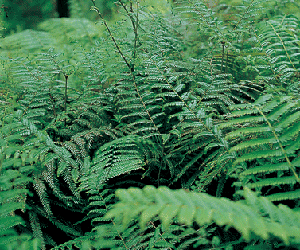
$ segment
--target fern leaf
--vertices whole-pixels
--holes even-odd
[[[222,198],[217,198],[204,194],[188,193],[181,190],[171,190],[165,187],[160,187],[157,189],[152,186],[146,186],[143,190],[132,188],[125,190],[120,189],[115,193],[120,200],[106,216],[106,218],[115,218],[122,221],[125,229],[131,219],[138,219],[141,227],[145,228],[146,222],[150,220],[153,216],[158,215],[163,225],[167,227],[175,216],[179,222],[190,224],[194,221],[201,225],[214,222],[220,225],[228,225],[237,229],[248,242],[251,239],[250,234],[252,232],[265,239],[271,234],[281,239],[287,244],[295,239],[299,240],[300,225],[294,222],[296,221],[300,222],[300,214],[284,207],[276,207],[267,198],[257,198],[247,187],[244,191],[245,199],[245,203],[235,202]],[[287,218],[293,214],[295,221],[292,222]],[[151,216],[143,214],[148,212],[151,207]],[[234,214],[239,214],[239,217],[233,217]],[[279,222],[278,215],[281,219]]]

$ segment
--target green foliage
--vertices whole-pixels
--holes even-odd
[[[25,224],[21,217],[16,214],[16,211],[20,211],[24,213],[26,209],[30,209],[26,203],[28,196],[32,196],[32,194],[27,187],[28,183],[32,183],[31,173],[38,170],[33,167],[33,159],[29,152],[29,147],[24,151],[24,137],[32,137],[37,130],[27,119],[23,119],[20,112],[11,114],[12,110],[8,105],[1,115],[1,129],[0,133],[1,153],[1,167],[0,188],[1,194],[0,205],[1,203],[0,212],[1,231],[0,236],[0,245],[1,249],[40,249],[44,244],[39,241],[38,237],[32,238],[32,234],[24,234],[19,235],[13,228]]]
[[[106,215],[107,218],[115,218],[122,223],[126,229],[131,220],[137,219],[141,228],[145,228],[146,224],[150,222],[154,217],[158,216],[164,228],[168,228],[172,222],[173,218],[176,217],[178,222],[192,227],[194,221],[201,225],[205,225],[214,222],[219,226],[228,225],[237,229],[246,240],[250,241],[252,232],[266,240],[273,235],[283,240],[286,244],[295,243],[299,244],[300,227],[300,214],[295,212],[284,206],[275,207],[267,198],[257,197],[246,187],[244,193],[245,200],[236,202],[225,199],[212,197],[204,193],[190,193],[183,190],[171,190],[165,187],[156,188],[152,186],[147,186],[142,189],[132,188],[125,190],[120,189],[116,192],[116,196],[121,200]],[[238,214],[240,216],[233,216]]]
[[[237,167],[242,181],[239,185],[244,186],[248,183],[250,188],[255,188],[259,190],[267,186],[283,186],[281,192],[267,196],[271,200],[290,200],[299,198],[299,191],[296,184],[300,183],[299,174],[300,161],[298,153],[300,147],[299,142],[299,133],[300,129],[299,124],[300,115],[299,108],[299,99],[291,96],[286,96],[280,97],[269,94],[261,97],[252,104],[242,104],[230,107],[233,111],[228,117],[228,121],[220,126],[222,128],[237,128],[227,134],[225,138],[234,142],[229,151],[238,155],[233,165]],[[254,159],[257,162],[251,164]]]
[[[68,2],[70,10],[70,16],[73,18],[79,18],[77,17],[83,18],[87,18],[94,21],[99,19],[99,16],[94,12],[90,11],[91,3],[90,1],[74,0],[68,0]],[[114,1],[110,0],[95,0],[96,5],[99,6],[100,10],[104,17],[109,19],[112,18],[115,6]]]
[[[39,24],[36,30],[25,30],[1,39],[0,96],[1,135],[0,187],[1,199],[0,218],[3,222],[0,243],[8,249],[151,249],[188,249],[192,248],[249,249],[269,246],[275,248],[299,247],[299,131],[299,17],[280,12],[274,14],[263,1],[245,1],[241,4],[212,6],[205,1],[175,1],[171,4],[166,1],[118,1],[110,14],[105,13],[103,1],[91,1],[71,0],[71,19],[49,19]]]
[[[47,1],[39,0],[32,1],[28,0],[2,0],[1,2],[0,21],[3,27],[0,33],[6,35],[14,32],[36,27],[37,23],[41,22],[47,18],[56,16],[55,2],[51,0]]]

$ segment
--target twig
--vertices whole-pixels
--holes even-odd
[[[94,6],[91,7],[93,7],[92,9],[97,12],[99,16],[102,20],[114,44],[122,58],[126,64],[130,71],[131,72],[135,71],[134,70],[133,68],[126,58],[122,52],[113,35],[112,34],[112,33],[107,23],[101,14],[99,10],[96,6],[95,4],[95,0],[90,0],[92,1]]]

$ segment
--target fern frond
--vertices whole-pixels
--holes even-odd
[[[236,126],[224,137],[229,140],[236,140],[235,144],[231,144],[230,152],[237,152],[239,155],[235,161],[235,166],[246,162],[255,161],[254,165],[249,167],[240,173],[242,179],[246,176],[263,176],[263,180],[253,179],[253,183],[249,185],[252,188],[271,186],[275,187],[287,184],[291,186],[291,190],[284,190],[288,193],[286,199],[281,192],[281,198],[285,200],[292,196],[288,195],[289,191],[293,193],[293,187],[299,180],[299,175],[298,166],[299,158],[297,153],[300,148],[298,143],[300,130],[299,123],[299,100],[290,96],[279,97],[275,96],[271,100],[268,95],[251,104],[240,106],[232,107],[232,109],[238,109],[243,112],[236,111],[232,112],[231,119],[225,126],[221,125],[224,129],[229,124]],[[248,117],[248,111],[251,112],[251,110],[256,110],[249,119],[244,117]],[[281,173],[280,177],[274,178],[275,173]],[[250,123],[252,120],[261,122],[255,123]],[[275,159],[280,162],[274,162]]]
[[[29,135],[22,136],[24,127],[22,123],[19,120],[19,115],[14,112],[11,113],[6,115],[6,119],[1,119],[0,140],[1,145],[0,154],[1,154],[0,161],[0,223],[1,227],[0,240],[0,249],[17,249],[21,248],[32,249],[45,249],[42,242],[37,239],[33,239],[32,234],[19,235],[16,229],[21,228],[27,224],[16,212],[21,210],[23,214],[28,209],[26,204],[28,197],[32,195],[27,186],[33,181],[31,175],[34,170],[32,164],[33,160],[29,153],[24,148],[22,145],[24,138]],[[32,131],[34,127],[30,126]]]
[[[263,24],[262,24],[260,28],[262,32],[260,37],[257,37],[261,47],[264,51],[267,57],[266,60],[269,61],[269,70],[273,73],[273,77],[268,79],[274,82],[278,82],[282,86],[290,90],[293,88],[297,88],[297,82],[295,76],[299,70],[299,62],[297,54],[299,53],[299,44],[297,44],[298,38],[298,32],[299,28],[298,23],[298,19],[293,16],[285,16],[279,16]],[[295,90],[291,91],[294,92]]]
[[[167,228],[175,216],[180,223],[191,225],[194,221],[201,225],[209,224],[213,222],[219,225],[228,225],[233,227],[238,230],[248,242],[251,238],[251,232],[266,240],[272,234],[288,244],[294,241],[298,242],[300,230],[299,226],[300,218],[299,214],[283,206],[278,207],[272,204],[267,198],[257,197],[247,188],[244,189],[245,202],[235,202],[222,198],[217,198],[204,194],[189,193],[182,190],[171,190],[165,187],[161,187],[157,189],[152,186],[148,186],[143,189],[131,188],[127,190],[119,190],[115,193],[120,200],[106,216],[108,218],[115,218],[123,223],[124,228],[127,227],[131,219],[138,219],[139,225],[143,228],[156,214],[161,220],[163,227]],[[237,217],[232,216],[237,213],[241,216]]]
[[[130,172],[135,170],[142,169],[145,164],[141,150],[143,149],[137,147],[137,146],[141,140],[138,136],[129,136],[114,140],[113,140],[99,148],[89,170],[90,172],[81,178],[81,189],[90,190],[90,191],[97,190],[101,185],[111,178]]]

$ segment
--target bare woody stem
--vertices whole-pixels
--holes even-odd
[[[65,96],[64,105],[64,111],[68,110],[67,109],[66,104],[67,104],[68,94],[67,92],[68,88],[68,84],[67,79],[68,81],[68,75],[64,75],[65,79],[65,94],[64,98]]]
[[[132,2],[130,2],[130,11],[129,11],[124,3],[120,0],[119,1],[119,2],[123,8],[126,12],[130,19],[134,30],[135,39],[134,40],[133,57],[134,60],[136,57],[136,53],[138,38],[138,30],[139,24],[138,11],[139,3],[137,0],[137,6],[136,19],[134,19],[134,15],[133,6]]]
[[[99,10],[96,6],[95,4],[95,0],[90,0],[92,1],[94,6],[93,7],[92,9],[97,12],[99,16],[102,20],[112,40],[115,46],[122,58],[126,64],[130,71],[131,72],[135,71],[134,70],[133,68],[126,58],[122,52],[113,35],[112,34],[112,33],[107,23],[103,17]]]

